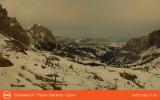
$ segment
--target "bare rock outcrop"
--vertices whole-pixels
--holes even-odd
[[[8,13],[6,9],[1,7],[3,6],[0,4],[0,31],[3,35],[11,37],[15,39],[20,42],[21,42],[26,45],[27,45],[31,44],[29,42],[29,38],[27,34],[26,35],[25,31],[20,24],[16,19],[15,17],[8,17]]]
[[[13,63],[9,60],[0,56],[0,67],[8,67],[13,66]]]
[[[53,35],[51,31],[52,30],[50,30],[47,28],[41,25],[36,24],[34,25],[29,29],[31,30],[28,30],[28,36],[29,34],[31,44],[36,48],[40,50],[46,50],[50,51],[54,49],[55,49],[57,44],[56,39]]]
[[[56,46],[57,44],[56,40],[51,31],[47,28],[40,25],[34,24],[36,25],[34,25],[29,29],[28,30],[23,28],[20,24],[16,19],[15,17],[8,17],[8,13],[6,9],[1,7],[3,6],[0,3],[0,33],[5,36],[11,38],[16,39],[14,40],[18,41],[23,44],[30,47],[34,47],[40,50],[45,50],[49,51],[53,50]]]
[[[155,31],[150,34],[149,33],[148,41],[148,45],[151,46],[155,45],[157,48],[160,48],[160,30],[156,30],[158,31]]]

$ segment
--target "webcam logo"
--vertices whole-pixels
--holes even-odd
[[[2,95],[3,99],[7,100],[11,99],[12,95],[10,91],[4,91]]]

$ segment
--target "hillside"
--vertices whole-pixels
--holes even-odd
[[[63,38],[56,38],[49,29],[41,25],[34,24],[30,29],[23,29],[16,19],[8,17],[6,9],[5,9],[0,6],[0,89],[3,90],[156,90],[160,89],[160,69],[160,59],[159,55],[160,51],[159,44],[159,31],[154,31],[148,36],[130,40],[126,43],[118,42],[109,42],[104,40],[88,39],[78,40]]]
[[[128,65],[132,64],[137,65],[142,65],[148,63],[149,63],[155,59],[160,57],[160,30],[159,30],[151,32],[148,36],[147,36],[136,38],[130,39],[132,40],[127,41],[126,45],[122,46],[122,48],[119,48],[114,51],[108,52],[104,55],[103,54],[102,59],[106,60],[106,62],[109,62],[111,64],[120,65],[125,66],[123,65]]]
[[[1,56],[7,59],[13,63],[13,65],[12,66],[4,67],[0,67],[0,80],[1,82],[0,89],[11,89],[16,90],[14,89],[23,90],[34,90],[32,89],[39,90],[54,89],[73,90],[71,89],[78,90],[87,90],[104,89],[108,90],[117,89],[159,89],[159,84],[157,84],[160,80],[159,74],[160,66],[160,60],[158,59],[155,60],[148,64],[131,68],[119,68],[108,66],[98,66],[93,67],[88,65],[84,65],[71,61],[70,59],[57,56],[54,55],[49,52],[45,52],[39,51],[38,52],[30,50],[26,51],[26,54],[11,49],[13,48],[8,45],[9,40],[5,37],[1,35],[0,36],[0,44]],[[126,79],[125,80],[126,76],[120,76],[126,73],[129,73],[126,75],[136,75],[137,79],[132,80],[132,78]],[[57,80],[55,81],[54,78],[57,74]],[[57,85],[54,85],[54,81],[55,83]],[[148,69],[147,71],[147,67],[149,67]]]

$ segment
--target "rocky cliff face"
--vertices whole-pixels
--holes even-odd
[[[146,35],[145,37],[135,38],[128,41],[126,45],[121,49],[123,49],[127,51],[134,51],[136,53],[140,53],[144,50],[145,50],[149,48],[148,45],[148,38]]]
[[[28,31],[28,36],[29,34],[31,44],[36,48],[40,49],[41,50],[49,50],[49,51],[54,49],[54,47],[55,49],[57,44],[56,43],[56,39],[52,34],[52,33],[48,28],[41,26],[43,25],[38,25],[36,24],[32,26]]]
[[[2,8],[1,4],[0,6],[0,30],[2,34],[3,32],[3,35],[6,35],[15,39],[20,42],[21,42],[26,45],[27,45],[31,44],[29,42],[29,38],[22,27],[16,19],[17,18],[8,17],[8,13],[6,9]]]
[[[29,29],[27,30],[28,29],[23,29],[23,28],[20,24],[16,19],[17,18],[8,17],[8,13],[6,9],[2,8],[2,5],[0,5],[0,30],[1,34],[5,35],[6,36],[13,38],[17,41],[18,41],[26,45],[27,46],[31,46],[37,48],[35,49],[44,50],[53,50],[56,46],[56,40],[54,36],[53,36],[51,31],[45,27],[44,27],[40,25],[35,24],[34,26]]]
[[[160,48],[160,30],[156,30],[158,31],[155,31],[150,34],[149,33],[148,41],[148,45],[151,46],[155,45],[157,48]]]

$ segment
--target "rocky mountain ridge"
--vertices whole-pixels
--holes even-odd
[[[131,64],[137,62],[139,63],[136,64],[141,64],[148,63],[153,60],[159,57],[160,57],[160,51],[159,53],[160,45],[160,30],[159,30],[151,32],[148,36],[147,36],[136,38],[134,38],[128,41],[122,48],[118,49],[115,51],[113,51],[109,52],[102,56],[102,60],[103,59],[110,63],[111,64],[123,64],[121,65],[127,64]],[[147,52],[151,49],[150,53]],[[141,60],[141,62],[140,62],[137,61]]]
[[[6,36],[10,37],[24,44],[25,45],[29,46],[34,47],[37,49],[43,50],[47,50],[49,51],[53,50],[56,46],[57,45],[56,40],[52,33],[48,28],[42,26],[36,25],[38,24],[32,25],[34,26],[29,29],[24,29],[16,19],[15,17],[9,17],[8,14],[7,10],[4,7],[3,9],[1,4],[0,7],[0,30],[1,34],[5,35]]]

